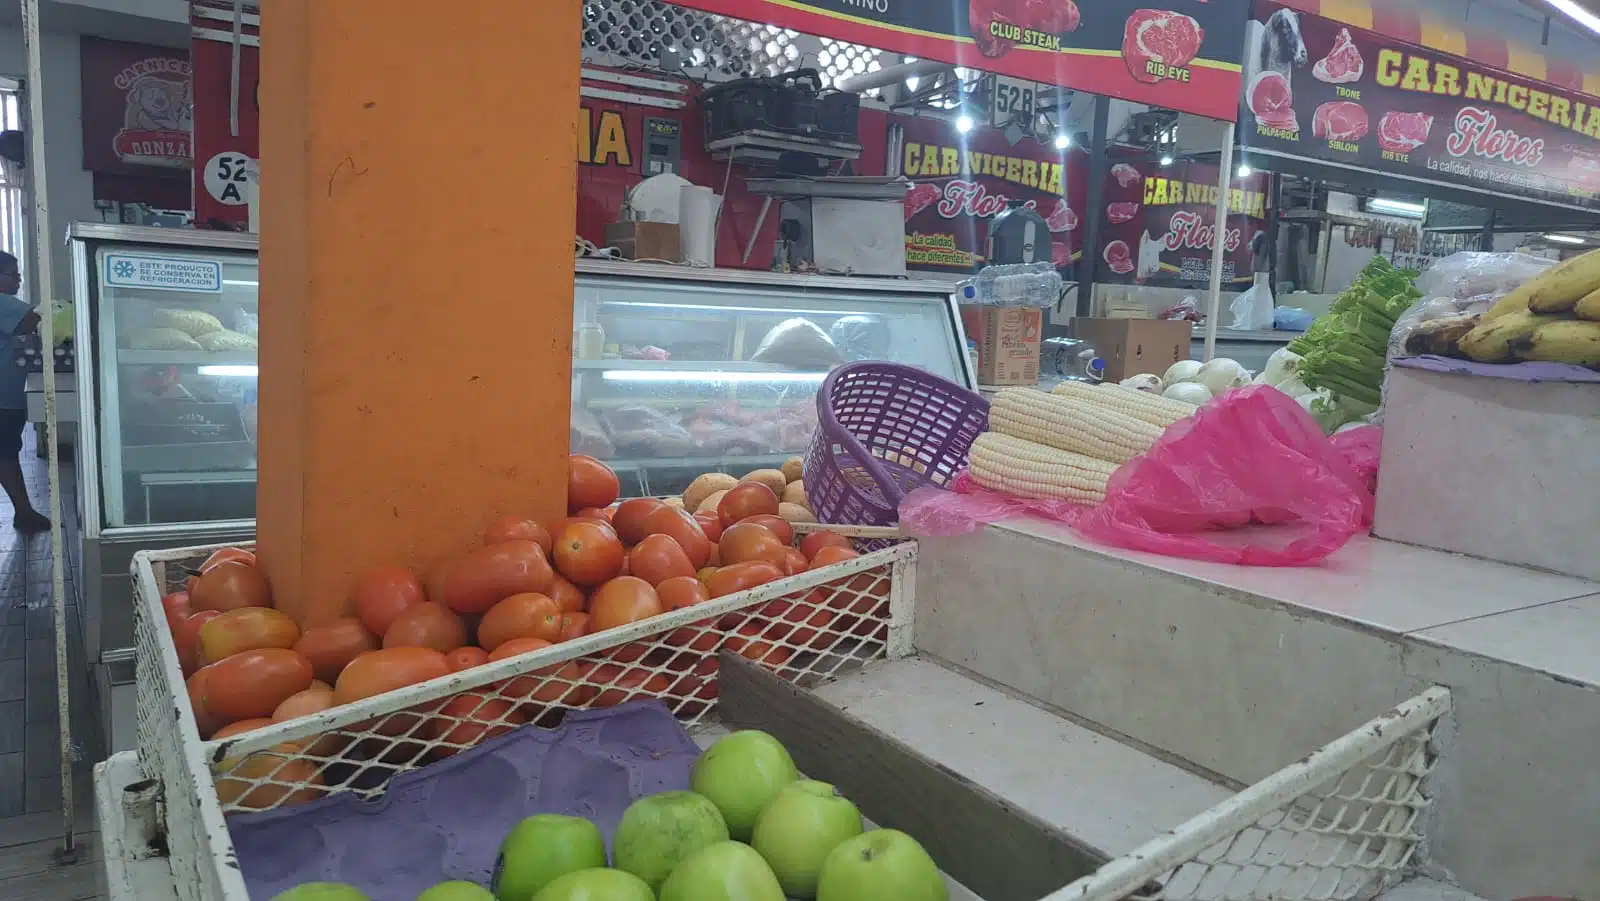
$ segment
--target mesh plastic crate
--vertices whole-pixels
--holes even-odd
[[[717,694],[716,653],[729,650],[767,667],[782,678],[805,685],[864,663],[910,653],[915,543],[905,542],[845,562],[633,624],[220,741],[203,741],[198,732],[160,598],[183,585],[186,566],[194,566],[217,546],[139,553],[135,558],[139,757],[145,772],[162,783],[165,836],[180,896],[185,901],[247,901],[225,818],[228,813],[271,809],[340,792],[379,796],[393,778],[528,723],[552,725],[568,710],[606,708],[639,698],[659,698],[685,724],[695,724],[713,709]],[[891,539],[893,530],[840,528],[859,542]]]

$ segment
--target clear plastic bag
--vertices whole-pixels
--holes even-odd
[[[900,509],[902,528],[917,536],[950,536],[972,531],[984,524],[1030,513],[1068,523],[1084,537],[1115,546],[1179,557],[1242,565],[1287,566],[1315,565],[1371,526],[1379,429],[1354,430],[1332,442],[1301,406],[1273,387],[1251,386],[1229,392],[1168,429],[1148,453],[1120,467],[1111,478],[1105,503],[1091,508],[1058,501],[1029,501],[978,489],[959,476],[950,492],[922,488],[908,495]],[[1276,548],[1261,541],[1267,535],[1290,539]],[[1275,530],[1240,529],[1250,523],[1271,524]]]
[[[1501,296],[1554,265],[1556,261],[1521,253],[1460,252],[1447,257],[1434,264],[1416,280],[1416,286],[1426,296],[1439,296],[1466,299],[1486,295]]]

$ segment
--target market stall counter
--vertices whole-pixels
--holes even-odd
[[[133,621],[129,566],[136,551],[247,537],[254,533],[256,465],[256,325],[259,314],[256,235],[77,222],[70,227],[76,336],[76,394],[84,406],[74,461],[80,478],[77,511],[83,534],[82,554],[73,555],[84,597],[82,612],[86,654],[94,670],[107,742],[112,749],[132,747],[131,720]]]

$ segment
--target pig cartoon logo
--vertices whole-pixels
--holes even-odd
[[[126,102],[123,127],[113,140],[116,153],[122,162],[134,165],[186,168],[192,165],[193,96],[189,65],[186,61],[147,59],[125,69],[116,77],[116,87],[125,92]]]

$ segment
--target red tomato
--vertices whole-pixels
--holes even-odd
[[[586,605],[586,598],[584,592],[562,576],[558,574],[553,577],[551,588],[547,594],[562,612],[578,612],[583,610]]]
[[[185,591],[178,591],[163,596],[162,603],[169,626],[169,630],[176,634],[176,625],[194,613],[189,593]]]
[[[669,612],[698,604],[710,599],[711,595],[704,582],[692,577],[676,577],[662,582],[656,589],[665,611]],[[714,625],[710,619],[673,630],[664,639],[667,643],[705,653],[713,651],[721,638],[707,627]]]
[[[488,739],[510,732],[524,721],[509,701],[478,694],[464,693],[453,698],[440,709],[440,715],[430,720],[426,729],[432,739],[463,747],[436,747],[433,752],[440,757],[448,757]]]
[[[704,566],[710,552],[711,543],[693,515],[681,509],[664,505],[646,518],[645,525],[648,533],[666,535],[678,543],[694,567]]]
[[[186,676],[191,676],[201,667],[199,635],[201,628],[211,620],[221,615],[221,611],[205,610],[193,614],[180,623],[174,633],[174,642],[183,671]]]
[[[763,561],[782,567],[785,560],[786,547],[772,531],[756,523],[739,522],[730,526],[723,532],[718,544],[720,556],[723,566],[754,561]]]
[[[803,553],[796,548],[786,547],[784,551],[784,560],[780,567],[787,577],[806,571],[808,567],[808,562]]]
[[[442,597],[434,598],[458,613],[469,614],[484,613],[497,602],[514,594],[529,592],[544,594],[550,590],[554,574],[537,542],[525,539],[515,539],[487,546],[470,552],[451,565],[442,586]]]
[[[590,628],[592,632],[600,632],[658,615],[664,611],[656,590],[646,581],[637,577],[623,576],[611,580],[599,588],[592,597],[590,608]]]
[[[482,543],[485,546],[497,544],[512,540],[530,540],[538,544],[543,552],[548,556],[552,548],[552,535],[535,520],[509,515],[493,521],[485,530]]]
[[[574,515],[579,518],[590,518],[610,522],[614,514],[615,507],[587,507],[578,511]]]
[[[431,648],[417,647],[382,648],[359,656],[342,670],[334,688],[334,701],[336,706],[346,704],[448,674],[451,670],[444,654]]]
[[[543,681],[542,676],[554,671],[555,668],[542,668],[529,675],[519,676],[497,684],[498,689],[502,695],[513,700],[521,700],[529,698],[539,688]],[[526,637],[511,639],[502,644],[489,655],[489,662],[496,662],[541,650],[552,646],[551,642],[540,638]]]
[[[460,616],[450,609],[440,604],[429,602],[409,608],[396,618],[384,636],[382,644],[384,649],[408,647],[425,647],[443,654],[468,644],[466,624]]]
[[[458,648],[446,654],[446,658],[452,672],[458,672],[478,666],[488,662],[489,656],[487,652],[479,647],[470,645]]]
[[[546,595],[534,593],[520,593],[504,599],[489,609],[480,622],[477,633],[480,645],[487,651],[492,652],[507,641],[517,638],[537,638],[552,642],[559,638],[561,626],[561,612],[554,601]]]
[[[859,553],[849,548],[843,548],[829,545],[818,549],[810,559],[808,570],[815,570],[823,567],[859,557]]]
[[[607,525],[585,520],[569,522],[555,537],[554,561],[563,576],[579,586],[595,586],[615,577],[621,572],[625,557],[623,545],[614,531]]]
[[[217,662],[237,653],[258,648],[292,648],[299,639],[300,631],[292,619],[277,610],[260,607],[237,608],[223,613],[203,624],[199,631],[200,660],[205,663]]]
[[[779,668],[792,657],[792,650],[762,638],[762,626],[755,623],[747,623],[739,628],[738,633],[727,638],[724,647],[748,659],[773,669]]]
[[[271,718],[271,722],[280,722],[324,711],[333,707],[333,692],[328,689],[311,687],[297,693],[284,700],[273,712]]]
[[[192,606],[196,609],[225,611],[249,607],[270,607],[272,598],[266,577],[256,566],[233,561],[218,564],[202,573],[190,593]]]
[[[625,670],[616,664],[600,664],[593,669],[589,677],[590,682],[601,689],[591,703],[591,707],[612,707],[634,698],[658,696],[667,694],[672,687],[673,679],[663,673],[653,673],[648,670],[635,668]]]
[[[251,731],[273,725],[275,720],[271,718],[252,718],[232,723],[219,729],[211,736],[211,740],[220,740],[233,737]]]
[[[397,566],[380,566],[370,568],[360,575],[349,597],[357,615],[369,633],[382,636],[402,610],[427,601],[421,580],[410,568]]]
[[[723,531],[723,526],[719,517],[713,512],[692,514],[708,540],[714,543],[718,541]]]
[[[292,650],[280,648],[263,648],[241,652],[204,668],[209,673],[203,680],[203,704],[208,712],[227,722],[256,717],[270,717],[279,704],[292,695],[309,687],[314,678],[312,666],[304,656]]]
[[[561,615],[561,627],[559,641],[569,641],[588,634],[589,624],[589,614],[585,612],[566,612]]]
[[[194,716],[196,728],[201,738],[208,739],[219,729],[229,722],[210,711],[205,707],[206,683],[210,674],[208,669],[202,668],[190,675],[186,681],[186,689]]]
[[[222,548],[212,553],[199,568],[199,572],[203,573],[219,565],[235,562],[254,567],[258,562],[255,554],[248,550],[237,548]]]
[[[665,504],[654,498],[633,498],[622,502],[616,509],[611,521],[620,539],[627,545],[636,544],[649,534],[645,526],[646,517]]]
[[[835,532],[823,531],[815,531],[804,536],[800,541],[799,548],[809,561],[824,547],[835,547],[847,550],[853,549],[849,539]]]
[[[707,579],[707,588],[713,598],[720,597],[742,591],[783,578],[783,574],[776,565],[763,561],[751,561],[732,564],[720,568]]]
[[[777,515],[779,508],[778,496],[767,486],[757,482],[741,482],[728,492],[718,504],[717,511],[719,518],[725,527],[757,515]]]
[[[354,617],[344,617],[326,625],[306,630],[293,647],[309,659],[318,678],[330,684],[336,681],[343,668],[362,653],[377,649],[379,643],[376,637],[367,631],[360,620]]]
[[[762,526],[773,532],[782,544],[788,546],[793,543],[794,533],[793,527],[788,521],[777,515],[765,514],[758,514],[739,521],[745,523],[750,523]]]
[[[587,455],[573,454],[568,458],[568,489],[567,502],[569,512],[591,507],[604,508],[615,502],[620,492],[619,480],[611,469],[596,459]]]
[[[524,637],[511,639],[503,643],[490,654],[488,658],[491,663],[550,647],[552,643],[548,640],[532,637]]]
[[[693,576],[696,570],[680,545],[672,538],[664,534],[648,535],[631,550],[628,558],[629,572],[654,586],[674,577]]]

